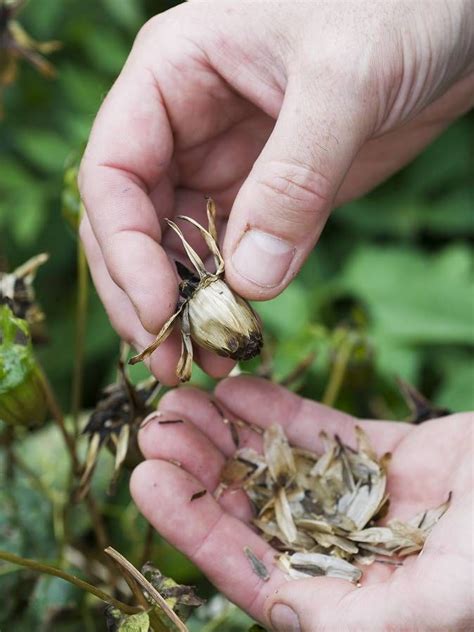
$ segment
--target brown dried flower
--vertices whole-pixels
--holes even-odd
[[[112,490],[123,465],[132,468],[144,459],[138,445],[137,435],[143,421],[147,416],[155,410],[154,402],[160,387],[157,381],[152,379],[136,386],[131,383],[125,371],[122,363],[119,363],[119,377],[117,382],[106,387],[103,391],[102,396],[83,431],[89,438],[89,442],[85,465],[81,479],[78,494],[80,498],[86,495],[88,491],[101,447],[105,444],[115,455],[114,473],[111,483]]]
[[[193,353],[191,339],[200,346],[222,356],[240,360],[250,359],[259,353],[264,343],[259,319],[247,301],[232,291],[222,278],[224,273],[224,262],[217,243],[217,233],[215,223],[216,208],[212,199],[207,200],[208,231],[192,218],[183,215],[178,218],[190,223],[199,230],[215,260],[216,266],[215,274],[207,271],[200,257],[186,240],[180,228],[171,220],[167,220],[169,225],[179,236],[186,252],[197,273],[192,272],[178,262],[177,268],[182,280],[179,286],[179,299],[175,313],[165,323],[154,342],[141,353],[130,360],[131,365],[141,361],[147,357],[167,338],[176,322],[179,321],[182,339],[182,350],[176,373],[182,382],[187,381],[191,376]]]

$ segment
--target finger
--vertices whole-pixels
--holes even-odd
[[[80,190],[95,235],[100,245],[108,271],[112,279],[129,297],[145,329],[155,334],[172,312],[176,304],[177,292],[175,272],[159,243],[161,233],[158,218],[148,194],[160,181],[165,180],[173,149],[172,135],[158,87],[148,69],[152,64],[147,63],[149,55],[146,36],[138,37],[129,59],[98,113],[82,163],[80,173]],[[163,193],[164,207],[169,206],[173,189],[170,182]]]
[[[290,78],[282,107],[272,134],[237,196],[230,217],[224,248],[227,278],[233,288],[247,298],[263,300],[273,297],[283,290],[296,274],[321,233],[333,204],[338,189],[367,133],[364,124],[366,116],[351,104],[352,86],[347,89],[348,100],[341,104],[339,92],[344,90],[343,77],[338,83],[332,78],[319,81],[317,95],[313,85],[303,85],[299,79]],[[339,90],[335,95],[335,84]]]
[[[185,386],[167,392],[160,400],[159,410],[174,414],[178,418],[183,417],[189,419],[216,447],[221,453],[228,457],[234,453],[236,448],[229,425],[225,423],[221,412],[214,404],[209,394],[191,386]]]
[[[227,376],[235,366],[236,362],[232,359],[219,356],[198,346],[195,346],[195,360],[204,371],[210,376],[216,379],[219,379]]]
[[[245,376],[225,379],[216,388],[217,399],[234,415],[263,428],[267,427],[274,423],[279,424],[284,428],[290,442],[301,447],[317,451],[323,448],[319,433],[323,430],[338,435],[345,444],[354,445],[355,441],[354,427],[359,424],[367,433],[380,453],[393,450],[394,446],[411,430],[410,425],[399,422],[363,421],[319,403],[302,398],[282,387],[264,379]],[[259,448],[259,444],[254,438],[253,447]]]
[[[162,461],[145,461],[136,468],[131,477],[131,493],[139,509],[150,523],[174,546],[180,550],[198,566],[218,589],[256,618],[262,620],[264,602],[285,579],[282,572],[273,565],[275,551],[249,528],[240,521],[224,512],[212,496],[208,494],[191,501],[193,494],[201,490],[201,484],[191,475],[172,464]],[[249,547],[266,566],[270,574],[269,581],[263,581],[253,571],[244,553],[244,547]]]
[[[220,482],[222,469],[226,460],[224,456],[204,434],[183,415],[179,418],[174,411],[167,411],[162,408],[156,417],[150,416],[145,422],[139,434],[139,443],[141,451],[146,459],[156,459],[177,461],[181,467],[195,477],[211,495],[215,492]],[[245,522],[249,522],[253,514],[246,494],[241,490],[225,491],[219,496],[219,502],[228,513]]]
[[[86,217],[81,224],[81,236],[88,260],[94,284],[106,310],[112,325],[122,339],[130,343],[140,352],[154,340],[154,336],[144,329],[128,297],[112,280],[105,265],[100,249]],[[177,384],[176,367],[180,353],[180,342],[177,332],[171,335],[147,361],[149,368],[157,378],[164,384],[172,386]]]
[[[461,572],[466,578],[466,582],[443,581],[444,573],[449,574],[447,562],[440,557],[441,562],[438,566],[432,557],[425,565],[422,557],[396,570],[388,580],[357,587],[344,580],[329,578],[318,578],[288,582],[280,586],[265,605],[265,614],[276,631],[287,631],[314,632],[318,630],[415,630],[441,630],[456,629],[452,615],[468,597],[469,588],[458,588],[468,584],[467,578],[469,571],[466,565]],[[443,594],[443,608],[439,609],[439,597]],[[428,578],[436,574],[435,586]],[[463,623],[459,623],[459,629],[464,629]]]

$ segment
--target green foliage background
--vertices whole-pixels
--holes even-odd
[[[336,405],[357,414],[401,419],[408,414],[394,381],[397,375],[416,385],[436,403],[456,411],[474,408],[472,248],[474,233],[472,177],[474,122],[468,115],[454,124],[411,165],[366,197],[336,211],[299,277],[282,296],[258,307],[265,324],[274,377],[283,378],[313,349],[317,356],[305,377],[296,384],[306,396],[321,398],[325,392],[334,359],[347,337],[356,333],[353,349]],[[61,191],[65,162],[81,150],[97,108],[121,68],[140,25],[158,9],[166,9],[173,3],[117,0],[84,3],[77,0],[32,0],[19,18],[23,25],[37,39],[60,39],[65,47],[53,56],[59,78],[49,82],[23,63],[19,78],[5,93],[5,118],[0,123],[0,260],[12,268],[39,251],[51,252],[51,261],[38,273],[37,291],[48,318],[49,344],[38,352],[65,408],[69,403],[73,355],[76,259],[75,237],[61,216]],[[55,624],[54,630],[98,629],[88,613],[87,599],[62,582],[29,575],[9,567],[0,567],[0,590],[4,603],[0,610],[1,630],[46,629],[56,608],[80,601],[81,609]],[[54,561],[58,555],[54,512],[24,478],[18,477],[13,488],[0,487],[0,546],[24,555]],[[93,291],[89,303],[86,355],[85,406],[93,407],[99,388],[114,380],[118,341]],[[24,439],[21,452],[31,465],[39,468],[56,501],[64,503],[63,448],[55,428],[51,426]],[[125,480],[116,498],[104,501],[107,520],[115,545],[132,559],[138,559],[145,526],[129,499]],[[163,541],[157,541],[153,557],[162,570],[179,581],[197,584],[209,595],[212,590],[195,569]],[[103,498],[108,463],[106,458],[95,483],[97,493]],[[75,523],[78,538],[86,539],[90,525],[80,515]],[[208,386],[210,381],[198,373],[197,382]]]

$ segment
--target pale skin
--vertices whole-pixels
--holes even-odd
[[[220,220],[227,280],[244,298],[265,300],[277,295],[288,285],[317,241],[332,208],[367,191],[405,164],[474,102],[472,0],[411,0],[246,2],[223,0],[208,2],[188,2],[150,20],[139,33],[126,64],[98,113],[81,167],[80,186],[87,213],[80,229],[96,286],[116,331],[142,352],[176,308],[177,278],[172,261],[180,244],[167,227],[163,219],[185,213],[205,223],[205,194],[215,198]],[[151,358],[151,370],[165,384],[174,384],[181,343],[176,332]],[[215,376],[226,375],[233,363],[198,350],[197,359],[206,371]],[[195,230],[182,226],[186,237],[202,256],[207,252]]]
[[[379,564],[365,567],[361,588],[342,580],[323,578],[289,581],[273,563],[275,551],[250,528],[251,509],[243,491],[227,491],[217,502],[213,497],[224,462],[235,450],[229,429],[207,394],[190,387],[169,392],[161,401],[159,417],[150,420],[141,432],[140,445],[146,459],[132,474],[131,488],[134,499],[142,513],[163,536],[193,560],[219,589],[258,620],[278,631],[326,632],[359,631],[470,631],[474,623],[474,574],[472,532],[474,475],[473,414],[456,414],[415,426],[400,422],[362,421],[318,403],[303,399],[279,386],[257,378],[239,377],[222,381],[216,391],[217,400],[232,419],[243,419],[264,428],[273,423],[281,424],[293,444],[316,451],[322,449],[318,435],[322,428],[337,433],[345,443],[355,446],[354,425],[362,425],[379,455],[389,450],[393,455],[389,470],[390,517],[408,519],[422,510],[439,505],[452,492],[451,506],[432,531],[421,554],[407,557],[401,567]],[[255,575],[243,553],[244,546],[249,546],[264,561],[271,573],[270,581],[264,582]],[[271,618],[272,607],[278,604],[290,606],[296,614],[300,628],[291,625],[291,620],[276,621]],[[240,431],[241,444],[261,450],[261,436],[245,428]],[[185,420],[182,424],[160,425],[160,421],[179,418]],[[191,495],[206,488],[207,495],[191,502]],[[182,468],[170,463],[170,458],[179,461]]]
[[[99,110],[81,167],[80,188],[87,212],[80,229],[97,290],[118,333],[142,352],[176,308],[177,280],[172,260],[179,257],[179,243],[163,220],[184,213],[205,224],[205,194],[216,199],[227,283],[245,298],[266,300],[279,294],[292,280],[320,236],[331,210],[342,202],[358,197],[402,167],[474,103],[474,48],[472,0],[395,0],[250,2],[222,1],[189,2],[150,20],[140,32],[124,68]],[[469,554],[469,490],[470,464],[463,455],[472,438],[464,415],[414,428],[386,423],[373,426],[372,440],[382,449],[395,448],[394,513],[402,518],[424,506],[440,503],[451,488],[455,493],[452,507],[437,529],[421,558],[413,558],[399,571],[379,566],[369,569],[362,589],[326,579],[289,585],[275,569],[270,582],[261,588],[240,556],[243,545],[249,545],[269,561],[273,555],[247,526],[248,515],[243,498],[223,498],[221,507],[208,495],[189,505],[188,498],[203,482],[211,491],[217,482],[217,467],[232,447],[206,435],[207,424],[193,408],[190,423],[174,427],[151,424],[141,445],[150,460],[138,468],[131,483],[136,501],[155,526],[195,561],[227,595],[266,623],[270,606],[277,600],[296,607],[303,630],[464,629],[472,616],[467,565]],[[263,383],[225,382],[218,394],[232,411],[241,402],[257,401],[255,422],[290,422],[274,406]],[[150,358],[150,368],[164,384],[174,385],[181,344],[177,331]],[[335,412],[321,414],[317,404],[312,412],[293,425],[289,436],[299,445],[315,439],[317,431],[308,436],[307,424],[350,427],[352,420]],[[208,373],[219,378],[229,371],[233,363],[198,349],[195,358]],[[202,257],[207,252],[196,231],[182,225],[185,236]],[[193,391],[186,390],[163,400],[179,407]],[[346,620],[342,629],[333,608],[343,598]],[[231,574],[217,561],[231,551],[235,572]],[[281,411],[292,400],[290,394],[280,393]],[[184,462],[183,471],[164,461],[170,457]],[[366,621],[367,603],[371,603],[371,622]]]

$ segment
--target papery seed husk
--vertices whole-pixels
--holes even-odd
[[[296,473],[295,463],[292,451],[280,425],[273,424],[265,431],[263,439],[263,449],[265,457],[269,470],[274,482],[280,486],[284,486],[293,479]]]
[[[378,458],[370,443],[368,436],[361,430],[357,432],[358,450],[345,446],[336,436],[334,440],[323,432],[321,438],[325,451],[319,455],[290,446],[281,427],[273,425],[265,430],[263,440],[263,456],[248,448],[240,449],[228,463],[234,467],[237,459],[242,459],[244,478],[241,485],[254,506],[258,516],[253,522],[265,540],[276,550],[286,552],[278,558],[278,565],[293,578],[327,575],[358,582],[362,572],[353,563],[366,565],[376,561],[376,557],[401,557],[420,551],[430,530],[448,508],[450,497],[439,506],[418,514],[406,522],[393,519],[384,527],[374,526],[374,520],[388,510],[389,499],[386,489],[389,454]]]
[[[346,579],[354,583],[358,582],[362,574],[358,568],[346,561],[332,556],[318,553],[295,553],[288,557],[291,571],[298,573],[300,577],[324,575],[337,578]]]
[[[223,280],[209,276],[202,283],[188,302],[191,336],[198,345],[222,356],[238,360],[247,360],[253,358],[260,352],[263,342],[260,321],[248,303],[233,292]]]
[[[257,557],[249,547],[244,547],[244,552],[251,565],[252,569],[257,576],[264,581],[268,581],[270,577],[268,570],[264,563]]]
[[[284,489],[280,488],[275,499],[275,515],[277,523],[284,536],[286,541],[290,543],[294,542],[297,538],[297,533],[286,494]]]

